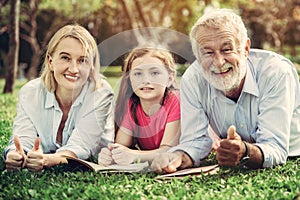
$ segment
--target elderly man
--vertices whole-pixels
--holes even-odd
[[[197,59],[187,70],[181,79],[181,91],[182,133],[179,145],[171,149],[169,153],[162,154],[154,160],[151,167],[156,171],[172,172],[180,169],[199,165],[201,161],[211,152],[212,142],[207,129],[209,125],[218,136],[222,139],[216,153],[216,158],[220,166],[236,166],[242,163],[249,168],[268,168],[286,162],[288,156],[300,156],[300,90],[299,81],[296,69],[289,60],[275,53],[262,50],[250,49],[250,40],[247,36],[247,31],[241,18],[232,11],[227,9],[219,9],[210,11],[202,16],[193,27],[190,34],[193,51]]]

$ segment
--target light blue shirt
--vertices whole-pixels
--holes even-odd
[[[180,150],[185,151],[193,160],[195,166],[199,165],[201,160],[205,158],[211,151],[212,141],[207,131],[209,123],[216,134],[223,138],[227,138],[227,130],[230,125],[235,125],[237,133],[241,136],[243,140],[258,146],[262,150],[264,157],[263,167],[270,167],[278,164],[285,163],[288,156],[300,156],[300,90],[298,74],[293,64],[287,59],[277,54],[268,51],[252,49],[249,54],[247,71],[245,81],[242,92],[237,102],[225,97],[222,93],[209,84],[202,75],[200,63],[196,61],[186,70],[181,80],[181,126],[182,133],[179,145],[171,149],[171,151]]]
[[[14,135],[18,135],[22,144],[24,151],[29,152],[33,147],[34,141],[39,134],[42,147],[44,153],[52,153],[67,150],[71,151],[76,154],[78,158],[86,159],[92,156],[96,156],[102,147],[113,141],[114,137],[114,119],[113,115],[114,101],[113,93],[112,89],[104,79],[99,89],[94,90],[94,85],[90,80],[85,84],[80,94],[73,103],[69,112],[62,135],[62,144],[57,144],[56,139],[57,133],[63,114],[56,99],[55,94],[48,91],[44,86],[40,78],[29,82],[20,89],[17,110],[17,115],[13,124],[13,134],[8,146],[4,152],[4,158],[10,149],[15,149],[13,138]]]

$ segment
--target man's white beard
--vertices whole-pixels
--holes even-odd
[[[234,89],[238,88],[242,80],[245,76],[246,72],[246,59],[245,62],[241,62],[239,66],[240,67],[235,67],[231,64],[227,62],[223,65],[221,69],[213,65],[207,70],[206,70],[202,68],[204,78],[214,87],[219,90],[226,92],[228,92]],[[213,72],[220,72],[228,70],[226,69],[231,69],[231,71],[225,77],[221,77],[221,75],[218,75]]]

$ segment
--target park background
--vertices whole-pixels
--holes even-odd
[[[0,149],[1,155],[10,137],[13,119],[16,113],[17,94],[21,86],[30,80],[39,76],[47,42],[56,31],[65,24],[77,23],[87,28],[95,38],[98,44],[101,60],[101,70],[116,92],[118,88],[117,84],[120,78],[123,59],[133,46],[152,37],[164,42],[172,51],[176,60],[179,79],[187,67],[194,60],[188,40],[188,34],[192,25],[203,12],[213,8],[232,8],[241,15],[247,27],[252,43],[252,47],[271,50],[286,56],[294,62],[299,74],[300,52],[300,0],[188,0],[184,1],[174,0],[26,0],[0,0],[0,93],[0,123]],[[34,173],[26,171],[10,173],[6,171],[4,161],[0,160],[0,199],[300,199],[300,158],[292,160],[288,160],[286,164],[272,169],[250,170],[245,170],[238,168],[230,169],[222,168],[218,174],[210,176],[195,177],[169,181],[156,181],[154,173],[140,174],[97,174],[90,172],[67,173],[63,165],[46,170],[42,173]],[[203,164],[215,164],[216,160],[213,154]],[[122,47],[123,51],[118,51]]]

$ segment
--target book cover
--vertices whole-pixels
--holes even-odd
[[[149,163],[147,162],[137,163],[126,165],[121,165],[115,164],[107,166],[102,166],[92,162],[76,158],[68,156],[66,156],[66,158],[68,162],[68,166],[75,171],[91,171],[103,173],[110,172],[138,172],[147,171],[149,167]]]

